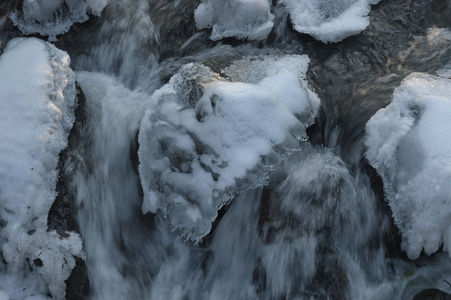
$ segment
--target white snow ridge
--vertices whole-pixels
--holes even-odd
[[[74,73],[69,67],[69,56],[52,45],[34,38],[18,38],[10,41],[0,59],[0,225],[0,296],[6,293],[12,299],[24,299],[32,295],[42,300],[49,292],[55,299],[63,299],[65,294],[65,282],[75,265],[74,256],[82,256],[82,242],[78,234],[70,232],[60,236],[56,231],[47,231],[47,218],[49,210],[56,196],[57,166],[59,152],[66,147],[68,135],[74,120],[74,110],[76,94]]]
[[[366,139],[365,143],[367,147],[366,158],[382,177],[386,193],[395,221],[403,235],[403,246],[410,258],[417,258],[423,250],[427,255],[438,251],[443,244],[443,250],[451,254],[451,122],[449,117],[451,113],[451,80],[422,73],[414,73],[403,80],[402,84],[395,90],[392,103],[385,108],[378,111],[369,121],[366,126]]]

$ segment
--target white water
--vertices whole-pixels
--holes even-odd
[[[151,10],[151,4],[145,0],[135,4],[114,2],[109,8],[119,19],[107,18],[101,29],[102,40],[77,66],[81,69],[96,70],[116,74],[114,79],[98,73],[78,72],[77,77],[86,96],[88,115],[79,152],[80,158],[73,182],[79,208],[78,219],[85,246],[92,299],[281,299],[339,298],[344,299],[387,299],[409,293],[409,281],[389,269],[385,257],[384,235],[389,229],[389,217],[379,211],[376,198],[370,186],[369,178],[355,166],[353,172],[333,151],[304,144],[301,149],[275,172],[271,173],[268,187],[250,190],[235,197],[211,235],[202,245],[184,244],[176,232],[171,232],[169,224],[161,212],[140,215],[142,200],[139,178],[132,166],[130,154],[145,110],[156,105],[151,95],[161,84],[159,73],[165,73],[166,64],[157,64],[157,55],[142,56],[143,45],[158,45],[161,25],[154,24],[144,12]],[[202,51],[193,60],[225,54],[227,47]],[[426,287],[436,287],[438,282],[432,282]],[[253,54],[253,50],[246,48],[241,51]],[[420,291],[417,285],[413,290]]]
[[[139,122],[139,115],[142,115],[146,105],[147,93],[131,92],[113,78],[97,73],[82,72],[76,75],[86,98],[88,119],[82,134],[90,138],[79,144],[79,156],[73,182],[78,208],[78,218],[87,256],[87,264],[93,292],[92,299],[137,299],[142,296],[136,282],[148,283],[148,274],[133,274],[138,266],[142,266],[140,256],[151,251],[146,251],[146,243],[142,239],[143,232],[136,219],[140,203],[138,176],[134,172],[129,158],[131,142],[137,133]],[[142,253],[130,253],[138,256],[134,259],[130,259],[125,252],[133,245]],[[127,245],[126,249],[121,249],[121,245]],[[132,279],[127,279],[129,275]]]
[[[78,224],[83,241],[90,284],[90,299],[356,299],[410,299],[423,289],[436,288],[450,292],[451,267],[449,257],[440,254],[416,263],[403,258],[388,258],[386,237],[393,235],[389,213],[383,209],[367,171],[362,167],[363,141],[356,140],[350,153],[342,153],[339,139],[343,137],[338,125],[329,132],[328,142],[321,146],[305,137],[305,127],[295,133],[284,127],[280,131],[293,137],[297,150],[277,149],[286,154],[277,163],[278,168],[256,174],[264,179],[260,183],[231,194],[231,198],[216,207],[224,206],[213,223],[210,233],[198,244],[183,241],[178,231],[173,232],[165,210],[170,211],[178,201],[143,214],[143,194],[137,164],[137,136],[145,113],[160,122],[163,114],[177,129],[189,127],[180,120],[187,111],[193,110],[194,103],[153,115],[153,108],[165,109],[152,94],[186,62],[201,62],[229,66],[223,73],[244,83],[229,85],[258,89],[253,85],[269,74],[257,79],[249,69],[257,66],[255,55],[268,55],[297,58],[267,46],[265,42],[244,44],[234,47],[218,43],[207,46],[206,34],[198,32],[175,45],[174,57],[166,60],[162,57],[165,35],[169,27],[166,16],[157,15],[163,11],[182,11],[185,7],[183,1],[144,0],[132,1],[111,0],[104,11],[96,32],[81,39],[91,47],[73,58],[76,77],[86,98],[86,117],[79,121],[81,127],[75,149],[71,149],[65,172],[71,176],[70,191],[75,197]],[[287,17],[280,4],[274,9],[276,38],[281,48],[287,47],[289,54],[302,52],[300,46],[290,47],[290,37],[284,37]],[[281,93],[275,93],[272,103],[285,104],[289,84],[269,78],[272,92],[286,85]],[[315,108],[308,112],[296,110],[296,117],[306,122],[303,126],[308,127],[316,113]],[[228,124],[220,117],[229,116],[234,107],[219,106],[227,112],[219,110],[217,124]],[[300,70],[290,70],[299,77],[305,79],[306,60],[302,60]],[[326,116],[334,116],[334,108],[323,103]],[[214,136],[223,132],[212,127],[202,131]],[[245,107],[242,116],[247,122],[253,110]],[[365,27],[369,4],[378,1],[365,1],[365,24],[357,32]],[[277,147],[274,137],[257,132],[258,137],[271,137],[271,146]],[[267,132],[270,122],[256,118],[252,122],[261,122]],[[312,96],[308,86],[301,80],[303,91]],[[274,115],[264,116],[268,121],[277,116],[275,108]],[[241,155],[231,155],[230,159],[244,159]],[[334,120],[325,120],[321,126],[327,126]],[[258,153],[257,158],[271,151]],[[218,140],[209,136],[204,139]]]

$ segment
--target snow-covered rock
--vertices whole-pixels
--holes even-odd
[[[274,16],[270,12],[271,5],[269,0],[204,0],[199,5],[195,11],[195,19],[197,28],[199,29],[212,27],[211,40],[219,40],[226,37],[235,37],[240,39],[259,40],[265,39],[272,29]]]
[[[63,299],[65,294],[65,282],[75,265],[75,256],[82,256],[82,243],[78,234],[71,232],[58,232],[47,230],[47,219],[49,210],[56,197],[57,167],[60,151],[66,147],[68,136],[74,120],[74,110],[76,98],[75,77],[69,66],[70,62],[69,56],[49,43],[33,38],[18,38],[10,41],[0,59],[0,224],[0,252],[5,265],[0,261],[0,289],[14,299],[22,299],[34,294],[50,294],[56,299]]]
[[[370,6],[379,2],[381,0],[280,0],[286,7],[290,15],[291,21],[296,31],[308,34],[323,42],[338,42],[349,36],[357,34],[364,30],[369,24],[369,20]]]
[[[11,16],[13,23],[25,34],[33,34],[37,33],[45,36],[49,36],[49,40],[55,40],[57,35],[66,33],[74,23],[83,23],[89,19],[89,14],[99,16],[109,0],[23,0],[22,11],[15,11]]]
[[[395,90],[392,103],[385,108],[378,111],[368,122],[366,126],[366,158],[382,177],[387,199],[392,210],[395,221],[402,233],[403,239],[403,246],[410,258],[417,258],[423,249],[426,254],[431,254],[437,251],[443,244],[443,250],[451,254],[451,121],[451,80],[422,73],[413,73],[403,80],[402,84]]]
[[[185,65],[170,81],[153,95],[155,106],[147,111],[142,122],[139,135],[139,170],[144,192],[143,212],[155,212],[160,209],[168,218],[173,229],[178,229],[184,238],[197,242],[211,230],[211,223],[217,216],[217,210],[230,201],[235,194],[266,183],[267,173],[277,167],[285,156],[299,149],[300,143],[306,140],[305,130],[313,121],[319,107],[319,100],[293,69],[304,72],[309,59],[305,56],[295,55],[284,58],[266,57],[242,67],[252,80],[259,79],[257,83],[230,82],[220,78],[205,66],[196,64]],[[238,73],[236,69],[227,73]]]

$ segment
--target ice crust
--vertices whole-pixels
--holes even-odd
[[[366,126],[366,158],[382,177],[387,199],[392,210],[395,221],[402,233],[403,239],[403,248],[411,259],[417,258],[423,250],[428,255],[438,251],[443,244],[443,250],[451,254],[451,140],[450,136],[451,128],[451,80],[422,73],[413,73],[403,80],[402,84],[395,90],[392,103],[385,108],[378,111],[369,121]]]
[[[291,21],[296,31],[310,35],[319,40],[325,43],[330,42],[337,42],[342,40],[347,37],[357,34],[364,30],[369,24],[369,19],[368,15],[372,4],[376,4],[381,0],[280,0],[286,7],[290,15]]]
[[[155,107],[147,110],[140,127],[139,140],[139,170],[144,192],[143,213],[161,210],[168,218],[173,229],[178,229],[183,238],[198,242],[210,231],[212,222],[217,216],[217,210],[230,201],[235,194],[266,183],[267,172],[276,168],[286,156],[300,148],[300,142],[307,140],[305,130],[311,123],[319,108],[319,99],[295,73],[284,67],[274,69],[274,65],[266,64],[262,59],[260,68],[254,68],[253,78],[262,77],[260,83],[229,82],[220,78],[205,66],[197,64],[186,64],[168,83],[154,94]],[[291,68],[295,67],[290,62],[296,57],[300,65],[309,64],[306,56],[295,55],[285,58],[270,57],[266,59]]]
[[[71,232],[58,232],[47,229],[47,215],[56,195],[57,165],[60,151],[66,147],[68,135],[74,120],[74,108],[76,99],[75,76],[69,66],[70,62],[69,56],[49,43],[33,38],[18,38],[10,41],[0,59],[0,154],[0,248],[0,290],[12,299],[22,299],[35,295],[33,299],[45,299],[37,295],[52,295],[54,299],[63,299],[65,294],[65,282],[75,265],[74,256],[82,256],[82,243],[78,234]]]
[[[56,40],[56,35],[66,33],[74,23],[81,23],[88,20],[90,14],[99,16],[106,5],[108,4],[109,0],[23,0],[22,11],[15,11],[11,16],[13,23],[25,34],[33,34],[37,33],[45,36],[49,36],[49,40]]]
[[[269,34],[273,26],[273,21],[274,17],[270,12],[271,5],[269,0],[202,0],[202,2],[195,11],[195,21],[198,29],[213,27],[210,38],[213,40],[219,40],[226,37],[235,37],[240,39],[259,40],[265,39]]]

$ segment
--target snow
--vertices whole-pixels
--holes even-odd
[[[451,129],[451,122],[449,118],[451,111],[451,80],[422,73],[413,73],[403,80],[402,84],[395,90],[392,103],[385,108],[378,111],[369,121],[366,126],[366,158],[382,177],[387,198],[391,207],[395,221],[402,233],[403,239],[403,247],[410,258],[417,258],[423,251],[429,255],[437,251],[443,244],[443,250],[451,254],[451,188],[449,184],[451,180],[451,139],[449,133]]]
[[[15,11],[11,16],[13,23],[25,34],[33,34],[37,33],[45,36],[49,36],[49,40],[56,40],[56,35],[66,33],[73,24],[85,22],[89,19],[89,14],[99,16],[109,0],[23,0],[22,11]]]
[[[226,37],[235,37],[240,39],[259,40],[265,39],[269,34],[273,26],[273,21],[274,17],[270,12],[271,5],[269,0],[204,0],[199,5],[195,11],[195,21],[198,29],[213,27],[210,38],[213,40],[219,40]]]
[[[368,15],[370,11],[370,5],[376,4],[381,0],[280,0],[286,7],[290,15],[291,21],[296,31],[310,35],[319,40],[325,43],[330,42],[337,42],[342,40],[347,37],[357,34],[364,30],[369,24],[369,19]]]
[[[311,123],[319,108],[319,100],[298,75],[286,68],[279,66],[285,62],[290,69],[294,67],[288,63],[295,57],[305,66],[307,58],[299,55],[286,58],[266,57],[267,60],[279,62],[276,70],[269,68],[264,59],[260,59],[263,66],[254,70],[263,77],[259,83],[229,82],[220,78],[206,67],[195,64],[186,64],[169,82],[152,96],[156,105],[147,111],[141,124],[139,136],[139,170],[144,192],[143,213],[160,210],[168,217],[173,229],[178,229],[184,238],[198,243],[211,229],[211,222],[217,217],[217,210],[230,201],[235,194],[265,184],[268,172],[275,169],[286,156],[300,148],[300,142],[307,140],[305,130]]]
[[[76,94],[74,73],[69,67],[70,60],[67,54],[50,44],[34,38],[18,38],[10,41],[0,59],[0,147],[0,206],[0,253],[5,264],[0,262],[0,289],[12,299],[22,299],[33,294],[51,294],[58,299],[64,298],[66,280],[75,264],[74,256],[82,256],[82,243],[80,238],[75,232],[62,233],[47,230],[47,215],[56,195],[57,167],[59,153],[67,144],[67,138],[74,120],[74,110]]]

